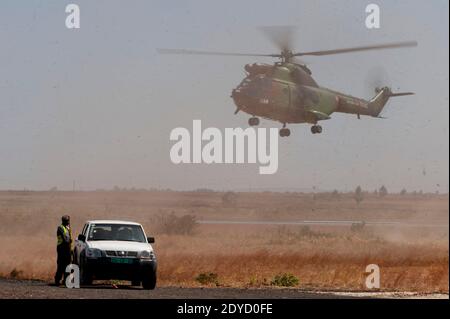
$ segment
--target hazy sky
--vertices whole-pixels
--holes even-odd
[[[168,187],[176,189],[212,188],[217,189],[318,189],[354,189],[357,185],[372,190],[384,184],[391,190],[448,191],[449,137],[449,42],[448,1],[364,1],[360,0],[286,1],[121,1],[1,0],[0,8],[0,189],[47,189],[53,186],[71,190],[73,180],[80,189],[112,188],[115,184],[124,187]],[[276,48],[258,31],[258,27],[268,25],[297,25],[296,48],[300,50],[317,50],[404,40],[418,40],[418,48],[307,58],[314,77],[320,85],[367,98],[373,95],[367,84],[369,74],[384,69],[386,82],[395,90],[414,91],[418,95],[391,100],[384,113],[385,120],[334,114],[332,120],[323,122],[324,133],[312,136],[309,125],[290,125],[292,136],[279,140],[279,169],[275,175],[260,176],[257,165],[173,165],[169,157],[171,130],[177,126],[191,128],[193,119],[201,119],[204,126],[225,127],[247,127],[247,114],[233,115],[235,108],[229,94],[244,76],[243,65],[257,61],[271,63],[271,58],[172,56],[156,54],[156,48],[162,47],[207,50],[276,53]],[[373,2],[381,6],[381,30],[367,30],[364,25],[366,5]],[[81,30],[68,30],[65,26],[65,5],[75,3],[81,7]],[[262,120],[262,127],[280,127],[278,123]]]

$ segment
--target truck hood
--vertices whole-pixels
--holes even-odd
[[[110,250],[119,251],[117,250],[129,251],[133,251],[140,252],[146,250],[153,251],[152,246],[147,243],[134,242],[128,241],[88,241],[88,247],[103,250],[103,251]]]

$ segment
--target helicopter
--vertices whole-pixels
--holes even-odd
[[[413,95],[412,91],[395,93],[387,86],[375,88],[375,96],[369,100],[359,98],[323,87],[319,86],[312,76],[312,72],[306,63],[297,59],[304,56],[323,56],[374,50],[414,47],[419,44],[415,41],[407,41],[319,51],[295,52],[291,49],[293,27],[266,27],[261,29],[278,47],[281,53],[271,54],[264,54],[217,52],[180,49],[157,49],[160,54],[177,54],[200,55],[261,57],[279,58],[274,64],[254,63],[245,65],[246,76],[238,86],[232,90],[231,96],[236,106],[235,114],[242,111],[252,116],[247,122],[251,127],[260,125],[260,118],[279,122],[283,125],[279,132],[280,137],[287,137],[292,134],[286,124],[301,123],[311,124],[311,133],[316,134],[322,133],[322,127],[318,122],[331,119],[330,115],[335,112],[353,114],[359,119],[362,115],[377,118],[383,118],[380,114],[390,98],[402,96]]]

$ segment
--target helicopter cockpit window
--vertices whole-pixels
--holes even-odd
[[[246,78],[242,81],[241,86],[243,87],[248,86],[250,84],[251,80],[250,78]]]

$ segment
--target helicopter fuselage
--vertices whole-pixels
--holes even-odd
[[[365,51],[413,47],[418,45],[417,41],[408,41],[325,50],[302,52],[293,51],[291,37],[292,27],[269,27],[261,30],[280,48],[280,53],[273,54],[220,52],[178,49],[158,49],[159,53],[170,54],[204,55],[225,56],[252,56],[277,58],[282,61],[273,65],[265,64],[246,64],[245,69],[247,75],[243,81],[233,90],[231,95],[237,108],[235,114],[242,111],[252,115],[248,122],[251,127],[259,125],[259,117],[281,122],[283,126],[279,133],[281,137],[290,136],[290,130],[286,127],[286,123],[312,123],[311,132],[315,134],[322,132],[322,127],[316,122],[329,119],[332,113],[337,112],[353,114],[370,116],[378,118],[390,97],[413,95],[413,92],[392,93],[389,87],[375,88],[376,96],[369,101],[324,88],[319,86],[312,77],[312,73],[306,65],[297,63],[298,58],[305,56],[324,56]]]
[[[250,73],[233,91],[231,95],[238,109],[251,115],[286,123],[308,123],[315,124],[319,121],[329,119],[332,113],[339,112],[361,115],[377,116],[369,106],[370,102],[321,87],[312,79],[309,69],[292,63],[284,63],[273,65],[248,65],[244,68]]]

